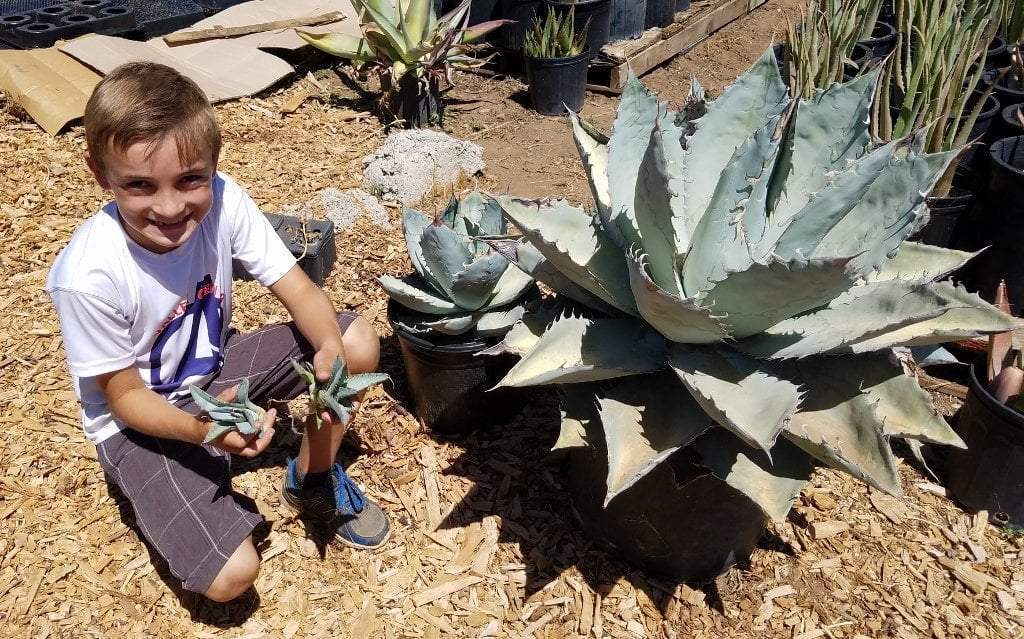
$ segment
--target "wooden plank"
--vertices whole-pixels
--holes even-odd
[[[182,44],[205,40],[234,37],[256,33],[305,26],[312,26],[336,22],[346,19],[346,16],[341,12],[335,11],[318,15],[231,27],[214,26],[210,28],[176,32],[162,37],[168,45]]]
[[[609,88],[614,91],[620,91],[625,86],[630,70],[639,77],[674,56],[690,50],[719,29],[738,18],[744,16],[767,2],[767,0],[726,0],[718,6],[698,16],[691,22],[684,23],[682,28],[668,37],[633,55],[626,61],[612,68],[610,77]],[[671,31],[672,26],[666,30]]]

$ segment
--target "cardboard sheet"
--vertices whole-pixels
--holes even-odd
[[[104,74],[125,62],[141,60],[161,63],[172,67],[194,80],[214,102],[251,95],[269,87],[293,72],[293,68],[283,60],[263,50],[272,48],[295,49],[306,45],[291,29],[281,31],[257,33],[233,38],[216,39],[170,46],[160,38],[139,42],[117,37],[97,35],[85,37],[60,45],[60,50]],[[349,0],[254,0],[233,7],[197,23],[192,28],[209,28],[215,25],[236,26],[323,14],[332,11],[342,11],[347,17],[344,21],[309,28],[313,31],[342,31],[359,34],[358,20]]]
[[[196,81],[213,102],[251,95],[268,88],[295,71],[287,62],[263,49],[294,50],[306,45],[291,28],[242,36],[168,46],[160,37],[144,42],[102,35],[87,36],[46,49],[21,50],[0,50],[0,89],[18,103],[48,133],[55,135],[67,124],[83,115],[86,102],[100,76],[125,62],[143,60],[167,64]],[[343,21],[307,28],[315,33],[336,31],[360,35],[358,17],[349,0],[253,0],[235,6],[197,23],[188,29],[203,29],[215,26],[240,26],[320,15],[335,11],[347,16]]]
[[[101,76],[71,57],[52,47],[44,49],[24,50],[0,50],[0,89],[14,101],[21,105],[33,120],[49,134],[56,135],[65,125],[83,115],[85,106],[92,91]]]

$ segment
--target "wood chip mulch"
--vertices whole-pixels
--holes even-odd
[[[76,226],[107,199],[85,170],[81,129],[51,139],[0,99],[0,540],[0,636],[41,639],[49,637],[444,637],[787,638],[1010,638],[1024,636],[1024,540],[989,526],[983,514],[967,515],[910,462],[900,461],[906,494],[899,499],[882,495],[835,471],[819,471],[785,523],[771,529],[751,559],[704,588],[673,584],[643,576],[596,547],[571,516],[560,469],[545,462],[556,433],[557,408],[548,393],[539,390],[514,422],[458,440],[433,439],[409,413],[399,352],[385,320],[386,297],[374,282],[376,275],[408,271],[397,209],[390,230],[362,221],[338,235],[338,262],[325,287],[338,307],[354,308],[371,320],[384,339],[383,367],[398,383],[371,393],[341,453],[352,474],[389,513],[395,530],[385,550],[370,554],[322,543],[280,504],[277,494],[284,459],[297,449],[298,435],[283,427],[269,452],[251,463],[235,463],[235,489],[254,499],[270,524],[259,543],[264,563],[255,594],[221,607],[182,591],[148,550],[102,475],[93,446],[84,439],[65,365],[58,323],[42,288],[49,266]],[[296,98],[310,87],[300,82],[265,96],[217,107],[226,139],[221,168],[237,178],[267,212],[308,200],[323,187],[347,188],[360,185],[361,159],[385,137],[379,120],[359,111]],[[236,283],[235,323],[242,331],[287,318],[284,309],[254,283]],[[550,167],[575,177],[577,167]],[[958,403],[947,398],[942,405],[951,413]]]

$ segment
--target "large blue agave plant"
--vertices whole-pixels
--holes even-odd
[[[816,462],[841,469],[891,494],[901,490],[889,438],[963,446],[924,392],[895,359],[894,347],[934,343],[1006,330],[1014,319],[943,278],[973,257],[969,254],[905,241],[929,220],[925,197],[955,153],[924,153],[922,134],[874,147],[869,134],[869,113],[877,72],[815,93],[809,100],[791,100],[770,50],[717,99],[708,103],[696,82],[684,110],[673,113],[634,77],[625,91],[610,141],[572,114],[574,136],[598,205],[593,213],[566,203],[499,197],[506,216],[524,233],[514,258],[523,270],[589,310],[535,312],[524,317],[493,352],[512,352],[523,356],[499,386],[564,385],[562,434],[555,448],[586,446],[602,439],[608,453],[607,501],[626,490],[677,449],[691,445],[711,472],[755,501],[771,518],[784,518]]]

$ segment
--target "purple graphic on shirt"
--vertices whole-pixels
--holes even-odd
[[[202,376],[216,371],[221,365],[220,341],[223,323],[222,295],[209,274],[196,284],[195,298],[190,304],[184,299],[159,332],[150,353],[150,387],[156,392],[168,394],[178,390],[186,379],[195,376]],[[170,379],[161,379],[163,353],[167,343],[181,331],[187,331],[188,340],[177,367]],[[212,354],[202,357],[198,356],[199,347]]]

